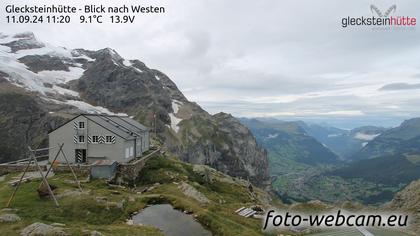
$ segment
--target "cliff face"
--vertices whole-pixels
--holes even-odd
[[[59,123],[63,122],[62,118],[49,116],[48,112],[36,101],[37,99],[34,95],[26,92],[22,89],[12,85],[5,81],[0,82],[0,135],[1,139],[0,146],[0,162],[6,162],[24,158],[28,158],[27,153],[29,145],[33,148],[47,145],[48,140],[46,139],[48,131],[49,131],[56,127]]]
[[[249,176],[251,181],[264,183],[266,185],[270,184],[268,177],[269,177],[267,151],[257,144],[256,140],[248,128],[241,124],[239,120],[228,114],[224,113],[219,113],[213,116],[220,128],[220,132],[226,133],[228,140],[231,140],[231,145],[221,145],[220,149],[224,151],[229,159],[234,159],[234,157],[242,157],[239,161],[231,162],[236,168],[237,173],[232,173],[233,176]]]
[[[110,114],[124,113],[133,117],[154,131],[156,121],[156,132],[166,148],[183,160],[193,163],[208,165],[233,176],[244,178],[259,186],[269,186],[269,180],[267,158],[265,151],[257,145],[254,138],[247,128],[241,125],[238,120],[227,114],[219,114],[212,116],[195,103],[188,101],[173,82],[162,72],[149,68],[139,60],[126,60],[110,48],[94,51],[82,49],[70,50],[39,42],[31,32],[13,36],[0,35],[0,79],[34,93],[33,109],[39,117],[58,117],[64,119],[81,112],[106,113]],[[23,115],[9,112],[6,114],[15,118]],[[47,132],[38,132],[44,139]],[[17,142],[11,138],[10,144]],[[23,113],[27,113],[29,109],[24,109]],[[11,130],[9,125],[5,130]],[[37,121],[36,124],[45,124]],[[7,104],[7,99],[2,103]]]

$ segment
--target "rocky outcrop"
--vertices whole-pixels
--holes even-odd
[[[61,58],[47,55],[28,55],[18,59],[19,61],[23,63],[32,71],[36,73],[40,71],[52,70],[61,71],[69,71],[69,67],[65,64]]]
[[[33,95],[4,81],[3,83],[0,83],[0,137],[2,137],[0,144],[0,163],[21,159],[26,157],[28,146],[35,148],[39,146],[47,146],[47,133],[59,124],[63,122],[62,118],[50,116],[47,111],[37,101],[38,99]]]
[[[387,208],[401,212],[410,214],[412,218],[412,224],[410,229],[420,235],[420,180],[416,180],[418,181],[414,181],[402,190],[395,195],[393,200],[388,204]]]
[[[183,182],[178,188],[188,197],[190,197],[194,199],[200,203],[201,204],[208,204],[210,201],[205,195],[200,192],[195,188],[189,184],[185,182]]]
[[[69,235],[65,233],[61,228],[52,226],[37,222],[30,225],[23,229],[21,233],[21,236],[66,236]]]
[[[240,176],[244,178],[249,177],[249,180],[255,183],[259,183],[262,185],[270,185],[269,181],[267,177],[269,176],[268,169],[267,151],[257,144],[256,140],[248,128],[241,124],[240,121],[229,114],[223,113],[218,113],[212,117],[214,117],[220,130],[227,138],[227,142],[218,143],[219,147],[227,157],[231,157],[226,162],[225,166],[234,166],[228,173],[233,176]],[[236,160],[234,157],[241,157]]]
[[[0,223],[11,223],[21,221],[21,219],[18,215],[14,214],[1,214],[0,217]]]

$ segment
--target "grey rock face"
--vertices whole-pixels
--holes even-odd
[[[47,55],[28,55],[23,57],[19,58],[19,61],[23,63],[32,71],[36,73],[40,71],[49,70],[54,70],[69,71],[69,69],[68,65],[64,64],[64,63],[61,58],[51,56]]]
[[[192,198],[199,202],[201,204],[208,204],[210,201],[205,195],[200,192],[195,188],[189,184],[185,182],[183,182],[178,188],[187,196]]]
[[[0,162],[6,162],[25,158],[27,151],[27,146],[30,145],[33,147],[47,145],[47,133],[64,120],[64,119],[56,117],[52,117],[48,114],[47,110],[37,103],[37,98],[30,94],[26,93],[21,89],[11,85],[6,82],[0,83],[0,136],[4,137],[0,143]]]
[[[240,121],[229,114],[223,113],[219,113],[214,116],[222,132],[226,133],[230,142],[229,148],[225,148],[224,151],[227,152],[227,156],[231,158],[238,157],[238,160],[234,161],[227,161],[228,165],[232,165],[235,166],[234,170],[229,172],[233,176],[238,176],[245,179],[249,177],[249,180],[254,183],[259,183],[260,186],[266,186],[270,185],[268,167],[267,153],[262,147],[258,145],[254,137],[251,133],[248,128],[241,124]]]

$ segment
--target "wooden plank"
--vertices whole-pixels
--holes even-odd
[[[72,173],[74,178],[75,178],[76,183],[77,182],[79,188],[83,193],[82,187],[81,189],[80,181],[78,181],[77,177],[67,158],[67,157],[63,150],[61,148],[61,154],[62,152],[64,159],[65,157],[66,162]]]
[[[9,208],[11,203],[11,202],[15,196],[25,175],[28,169],[29,169],[30,163],[31,162],[28,162],[24,171],[17,185],[8,201],[7,206],[6,204],[6,208]]]
[[[33,150],[29,147],[28,147],[30,151],[30,155],[33,160],[34,160],[35,164],[37,167],[44,182],[44,183],[46,186],[57,207],[59,207],[59,205],[57,200],[53,192],[52,191],[50,186],[47,180],[43,174],[41,169],[37,161],[34,157],[34,155]]]
[[[253,210],[252,211],[244,216],[247,218],[248,218],[252,216],[257,212]]]
[[[244,207],[242,207],[238,209],[235,211],[237,213],[243,210],[244,209],[246,208]]]

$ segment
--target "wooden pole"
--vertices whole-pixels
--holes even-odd
[[[75,173],[68,160],[63,150],[61,148],[61,153],[62,153],[65,159],[67,164],[71,171],[78,185],[79,189],[83,192],[82,188],[81,187],[80,182],[79,182]]]
[[[30,166],[31,162],[31,160],[28,160],[28,162],[21,177],[20,178],[20,179],[15,188],[11,196],[10,197],[6,206],[6,208],[9,208],[12,201],[15,196],[25,175]]]
[[[54,159],[53,160],[53,161],[48,169],[46,174],[45,177],[48,178],[48,176],[51,170],[53,165],[58,157],[59,154],[61,149],[62,149],[62,148],[64,144],[64,143],[60,145],[59,146],[59,150],[56,155]],[[41,182],[39,186],[39,188],[42,186],[43,182]]]
[[[29,147],[28,147],[30,151],[30,155],[32,159],[34,159],[35,164],[36,166],[39,171],[45,185],[46,185],[49,192],[55,203],[57,207],[59,207],[59,203],[58,203],[56,198],[55,197],[54,193],[53,193],[49,184],[47,180],[43,174],[41,169],[37,162],[36,158],[34,158],[33,150]]]

